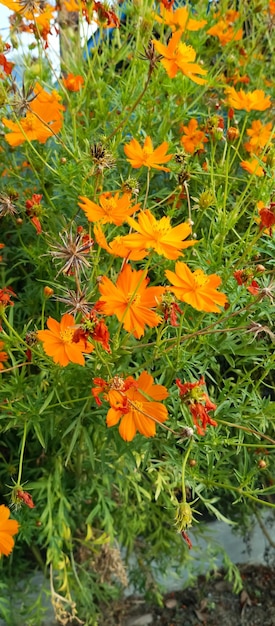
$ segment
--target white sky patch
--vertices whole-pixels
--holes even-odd
[[[54,72],[58,77],[60,74],[60,62],[59,39],[58,33],[56,34],[54,26],[51,27],[52,35],[48,35],[48,43],[49,45],[45,52],[52,66]],[[12,49],[9,53],[8,60],[12,61],[15,56],[17,63],[20,56],[23,58],[25,54],[30,53],[35,57],[37,54],[37,48],[34,48],[32,52],[29,48],[30,45],[36,41],[32,33],[22,33],[18,35],[19,46],[18,49]],[[0,3],[0,35],[5,42],[11,43],[9,34],[10,28],[9,18],[12,13],[12,11]],[[89,25],[84,21],[80,25],[81,42],[83,47],[85,42],[90,38],[97,28],[97,24],[93,23]]]

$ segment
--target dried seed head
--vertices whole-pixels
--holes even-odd
[[[81,232],[76,233],[76,235],[73,235],[72,231],[66,232],[60,233],[60,237],[62,244],[51,245],[50,253],[53,259],[64,263],[63,264],[57,275],[58,276],[62,273],[69,275],[73,274],[79,277],[82,270],[85,274],[85,269],[90,267],[90,264],[86,257],[94,242],[86,235]]]
[[[112,169],[115,165],[115,160],[112,154],[105,148],[101,142],[95,143],[90,147],[90,152],[98,173],[102,173],[106,169]]]
[[[0,217],[3,217],[7,215],[16,215],[18,212],[13,202],[14,199],[17,199],[17,194],[11,194],[1,193],[0,196]]]
[[[78,313],[82,313],[84,316],[88,315],[90,311],[93,307],[94,303],[90,302],[86,299],[87,293],[85,288],[82,290],[66,290],[64,296],[54,296],[54,299],[65,304],[68,313],[75,315]]]

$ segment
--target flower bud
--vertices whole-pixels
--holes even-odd
[[[43,291],[44,291],[45,298],[46,297],[51,297],[53,295],[54,291],[53,289],[48,286],[45,286]]]

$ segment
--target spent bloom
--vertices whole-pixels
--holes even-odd
[[[196,53],[193,47],[184,43],[180,42],[181,34],[181,30],[174,32],[166,46],[157,40],[153,40],[153,43],[156,49],[162,56],[161,62],[170,78],[174,78],[179,71],[180,71],[194,82],[198,84],[206,84],[206,79],[201,77],[206,75],[207,71],[201,67],[198,63],[195,63]]]
[[[103,192],[99,198],[99,205],[84,196],[79,196],[81,201],[78,204],[86,214],[88,221],[93,222],[99,222],[102,224],[108,223],[120,226],[127,218],[127,217],[140,210],[140,204],[131,205],[131,194],[126,192],[120,196],[118,191],[114,194],[111,192]]]
[[[183,249],[187,248],[197,243],[195,240],[184,241],[191,232],[191,226],[186,222],[174,227],[171,226],[169,216],[164,216],[158,221],[148,209],[139,213],[137,222],[131,217],[127,219],[130,226],[138,232],[127,235],[122,239],[124,244],[128,248],[135,250],[142,250],[148,251],[153,250],[159,254],[164,256],[169,259],[177,259]]]
[[[179,300],[185,302],[200,311],[211,312],[221,312],[219,307],[223,307],[227,301],[225,294],[218,292],[217,289],[221,284],[221,280],[219,276],[215,274],[206,275],[200,268],[192,272],[186,264],[180,261],[176,263],[175,272],[168,270],[165,271],[166,276],[173,286],[166,289],[173,292]]]
[[[114,426],[120,422],[119,428],[119,432],[122,438],[126,441],[132,441],[137,432],[147,437],[153,437],[156,433],[156,424],[165,422],[169,416],[166,407],[160,401],[166,399],[169,395],[166,387],[154,383],[153,377],[144,370],[136,381],[131,377],[124,379],[116,376],[112,384],[105,383],[102,379],[94,379],[95,384],[100,385],[91,391],[96,399],[99,393],[106,390],[105,399],[110,403],[110,408],[107,414],[106,422],[108,427]]]
[[[12,551],[14,546],[14,542],[13,535],[17,534],[19,529],[19,523],[15,520],[9,520],[10,512],[9,508],[2,504],[0,507],[0,557],[3,555],[8,556]]]
[[[62,366],[67,366],[70,362],[82,365],[86,363],[82,352],[91,353],[94,347],[84,339],[78,335],[74,317],[70,314],[66,313],[59,322],[51,317],[48,318],[47,323],[48,330],[41,330],[37,332],[37,338],[43,342],[44,350],[48,356],[52,357],[54,362]]]
[[[233,107],[233,109],[242,110],[249,112],[253,110],[263,111],[272,106],[271,105],[270,96],[266,96],[263,90],[257,89],[251,92],[245,92],[244,90],[236,91],[234,87],[228,87],[225,89],[225,93],[227,96],[227,102],[230,107]]]
[[[161,316],[151,309],[156,308],[164,292],[164,287],[147,287],[149,280],[147,277],[147,272],[142,270],[137,271],[132,269],[127,262],[119,275],[115,285],[105,276],[103,276],[99,285],[99,290],[101,294],[99,301],[102,302],[102,313],[106,315],[111,315],[115,314],[120,322],[122,323],[125,330],[133,334],[138,339],[144,334],[145,326],[154,327],[161,323]]]
[[[207,425],[217,426],[217,422],[209,416],[209,411],[214,411],[217,407],[210,399],[207,393],[201,389],[205,386],[205,381],[202,376],[198,381],[191,383],[189,382],[183,383],[178,379],[176,379],[176,383],[179,389],[180,397],[185,404],[187,404],[192,416],[194,424],[199,435],[205,435]]]
[[[132,167],[136,169],[144,166],[150,169],[152,168],[164,171],[170,171],[169,168],[160,165],[167,162],[174,156],[171,154],[166,154],[168,147],[168,143],[164,142],[156,149],[153,148],[153,144],[150,136],[146,136],[143,147],[139,143],[134,137],[129,143],[124,145],[124,151]]]

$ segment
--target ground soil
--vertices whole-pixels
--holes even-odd
[[[243,565],[239,567],[243,583],[243,590],[237,594],[233,593],[232,586],[225,578],[223,571],[216,572],[207,581],[205,577],[200,577],[194,587],[173,592],[163,596],[163,607],[156,606],[145,602],[142,598],[130,597],[121,604],[114,607],[113,614],[104,616],[104,626],[165,626],[275,626],[275,568],[257,565]]]

